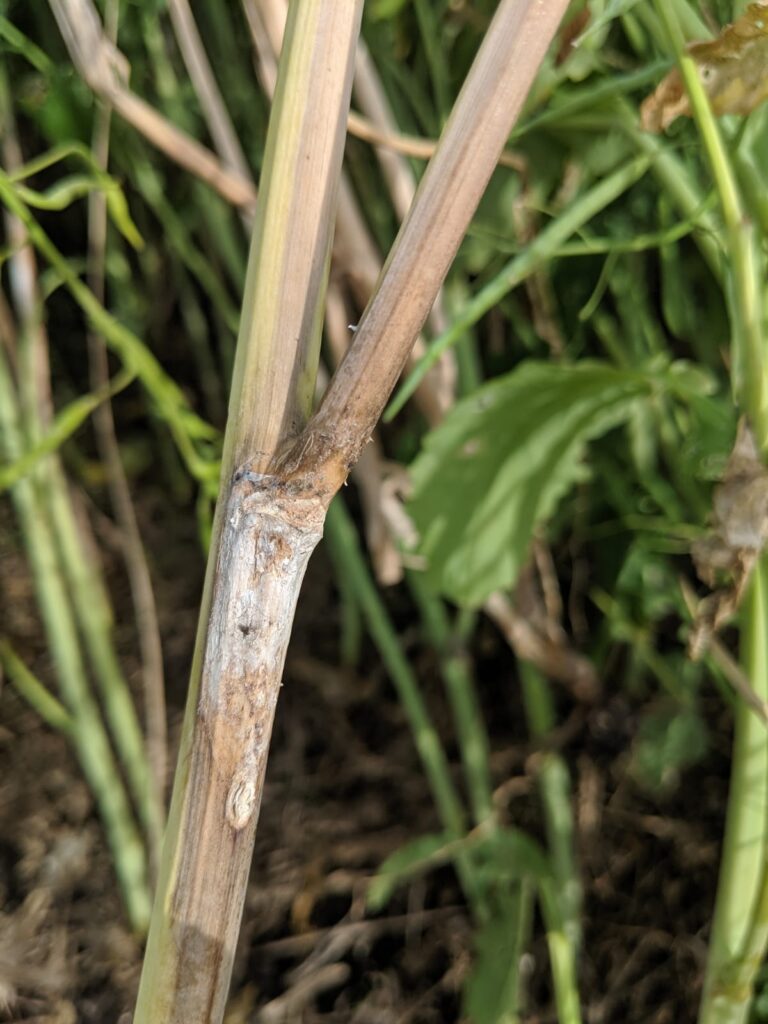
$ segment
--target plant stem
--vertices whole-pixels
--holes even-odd
[[[745,1024],[749,1017],[755,977],[762,961],[768,936],[768,872],[766,868],[768,848],[768,748],[766,727],[744,700],[738,700],[734,714],[734,737],[731,777],[722,855],[699,1024]],[[763,559],[751,582],[742,613],[742,636],[741,641],[743,668],[759,700],[768,700],[768,637],[765,626],[768,616],[768,567]]]
[[[48,690],[17,655],[8,641],[0,637],[0,662],[11,682],[18,692],[49,726],[65,735],[70,739],[74,738],[75,724],[73,718],[69,712]]]
[[[582,889],[574,853],[575,838],[569,775],[565,760],[555,751],[543,751],[537,764],[537,775],[544,813],[545,825],[555,881],[559,889],[558,900],[566,931],[575,951],[579,945],[581,937],[580,917],[582,898]],[[550,683],[532,664],[520,661],[518,665],[521,677],[524,707],[530,733],[534,739],[544,740],[557,724]]]
[[[738,702],[735,714],[732,771],[723,850],[703,996],[699,1017],[700,1024],[743,1024],[748,1018],[756,973],[762,958],[768,933],[758,911],[768,878],[768,731],[743,700]],[[732,384],[736,401],[747,414],[761,451],[768,449],[768,394],[764,361],[763,266],[754,226],[744,212],[737,180],[693,59],[685,50],[682,32],[674,10],[663,0],[656,0],[655,7],[671,41],[718,193],[724,223],[723,240],[727,258],[725,273],[726,290],[733,331],[733,363]],[[742,613],[742,665],[758,700],[768,698],[768,652],[765,562],[755,572]]]
[[[73,740],[86,779],[94,795],[104,824],[131,925],[138,934],[145,932],[149,920],[150,900],[145,853],[96,703],[91,693],[78,639],[78,633],[44,502],[41,497],[46,481],[42,466],[34,476],[16,482],[12,494],[29,557],[41,610],[65,703],[74,723]],[[0,347],[0,446],[6,458],[18,458],[22,451],[22,437],[19,413],[4,353]]]
[[[463,838],[467,831],[465,813],[453,783],[445,753],[419,689],[417,680],[409,663],[402,650],[396,633],[364,560],[356,531],[341,499],[337,497],[329,508],[326,520],[326,534],[331,555],[337,565],[337,576],[345,576],[354,592],[367,623],[368,630],[382,657],[408,720],[444,829],[453,838]],[[455,856],[457,873],[468,900],[476,915],[484,916],[484,904],[476,872],[468,851],[458,846]]]
[[[577,965],[581,934],[582,889],[574,852],[575,839],[569,775],[565,760],[555,751],[543,751],[539,756],[537,775],[543,810],[554,884],[552,898],[543,900],[542,909],[545,922],[559,1024],[578,1024],[581,1018],[577,976]],[[528,662],[518,661],[525,712],[531,736],[542,740],[555,728],[556,716],[549,681]]]
[[[738,402],[747,413],[761,449],[768,447],[768,384],[764,359],[763,263],[754,225],[744,209],[735,173],[693,59],[684,48],[682,33],[672,8],[661,0],[656,0],[656,7],[674,46],[680,72],[689,95],[693,113],[718,192],[724,224],[724,242],[728,256],[726,277],[728,304],[733,326],[733,346],[734,366],[732,374],[733,391]]]
[[[307,561],[321,534],[325,508],[314,493],[265,471],[278,450],[300,433],[312,404],[336,195],[362,1],[338,5],[328,0],[306,0],[290,7],[285,46],[267,140],[264,173],[249,262],[222,464],[222,494],[217,506],[177,772],[134,1024],[217,1024],[223,1018],[250,865],[276,702],[295,605]]]
[[[336,436],[339,448],[326,459],[325,474],[334,493],[346,478],[350,462],[355,462],[382,412],[382,400],[389,397],[464,235],[566,7],[568,0],[550,0],[545,5],[531,0],[501,0],[443,132],[438,148],[421,180],[414,201],[391,250],[374,295],[364,313],[351,346],[333,378],[321,406],[308,427],[308,434]]]
[[[466,654],[462,649],[453,647],[455,635],[442,600],[428,589],[423,573],[409,572],[406,577],[418,605],[431,641],[439,655],[441,670],[450,702],[476,825],[495,823],[495,814],[493,808],[488,738]]]

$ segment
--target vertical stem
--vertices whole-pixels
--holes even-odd
[[[749,1017],[755,975],[762,961],[768,929],[766,910],[768,887],[766,864],[768,848],[768,747],[765,725],[744,700],[738,700],[735,711],[731,777],[722,855],[699,1024],[745,1024]],[[764,558],[751,582],[743,608],[741,646],[743,667],[759,700],[768,700],[768,569]]]
[[[73,742],[86,779],[95,797],[105,828],[131,925],[140,934],[145,931],[149,920],[150,898],[144,849],[134,822],[129,802],[97,706],[90,689],[75,622],[45,504],[40,493],[47,483],[39,472],[35,477],[19,480],[11,491],[28,554],[39,602],[64,701],[73,721]],[[4,352],[0,348],[0,452],[10,460],[19,457],[23,450],[20,417]]]
[[[731,782],[721,865],[702,1003],[699,1016],[700,1024],[742,1024],[748,1019],[755,976],[763,955],[768,934],[764,926],[757,927],[768,878],[768,731],[742,700],[738,703],[735,716]],[[656,11],[671,40],[719,196],[724,225],[723,240],[727,258],[725,276],[727,298],[733,333],[733,390],[737,402],[749,418],[761,451],[768,449],[768,391],[764,361],[763,262],[753,223],[746,215],[733,168],[692,57],[686,52],[677,13],[663,0],[655,0]],[[754,574],[742,614],[741,659],[757,699],[765,700],[768,695],[768,656],[765,561]]]
[[[543,900],[542,909],[545,923],[559,1024],[577,1024],[581,1020],[577,976],[577,961],[581,935],[580,917],[582,898],[581,885],[574,852],[574,827],[568,770],[563,758],[553,750],[540,754],[542,760],[538,768],[538,782],[544,813],[545,825],[554,881],[552,898]],[[555,727],[556,718],[549,681],[529,663],[519,661],[525,712],[532,737],[542,739]]]
[[[461,838],[467,833],[464,810],[451,778],[450,770],[445,753],[421,694],[413,671],[401,648],[396,634],[363,558],[356,532],[342,500],[338,496],[327,511],[326,534],[332,556],[338,564],[338,575],[345,575],[359,602],[371,636],[386,666],[408,720],[443,826],[452,837]],[[468,900],[477,916],[484,916],[485,908],[478,877],[468,851],[462,847],[456,853],[456,870]]]
[[[321,533],[323,509],[315,496],[264,472],[280,447],[299,434],[310,411],[317,363],[333,220],[362,0],[340,4],[327,0],[303,0],[291,7],[266,146],[265,164],[249,262],[222,463],[222,493],[217,507],[177,772],[134,1024],[217,1024],[223,1018],[249,870],[275,707],[298,590],[309,556]]]
[[[476,824],[492,823],[495,817],[493,808],[488,739],[475,689],[475,684],[464,653],[461,649],[452,649],[454,636],[444,604],[439,597],[428,591],[423,573],[409,572],[408,581],[431,639],[440,657],[441,669],[451,706],[469,792]]]

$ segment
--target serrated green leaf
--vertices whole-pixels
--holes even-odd
[[[420,552],[426,559],[428,576],[435,587],[460,604],[478,607],[493,590],[512,586],[525,560],[534,528],[552,513],[561,497],[588,472],[582,460],[587,442],[628,419],[634,402],[649,393],[657,376],[622,370],[598,361],[585,361],[573,367],[528,360],[506,376],[486,384],[454,408],[442,425],[426,437],[424,448],[412,466],[413,495],[409,508],[421,536]]]
[[[404,845],[384,860],[377,874],[370,883],[367,895],[368,907],[374,911],[381,910],[389,901],[395,890],[405,880],[451,859],[456,843],[455,838],[444,833],[424,835]]]

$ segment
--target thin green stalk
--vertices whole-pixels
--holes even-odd
[[[50,511],[50,522],[54,532],[63,570],[96,682],[107,722],[141,820],[150,843],[154,858],[159,858],[165,816],[162,795],[154,786],[143,735],[136,708],[129,687],[117,658],[112,640],[112,616],[109,601],[96,567],[79,530],[67,483],[58,461],[52,458],[44,469],[47,482],[46,500]]]
[[[577,1024],[581,1019],[576,968],[581,937],[582,888],[575,857],[575,832],[571,801],[572,796],[567,766],[560,754],[553,750],[540,753],[537,777],[543,810],[554,884],[553,899],[542,901],[559,1024]],[[541,673],[528,663],[519,662],[524,708],[531,737],[544,740],[556,725],[554,704],[549,683]]]
[[[41,495],[47,485],[47,478],[38,471],[34,477],[21,480],[13,487],[12,496],[29,557],[41,610],[65,703],[74,722],[73,741],[87,781],[94,795],[104,824],[131,925],[139,935],[146,932],[151,906],[145,851],[132,817],[132,813],[96,703],[91,693],[78,639],[78,633],[49,521]],[[22,455],[23,443],[18,409],[6,360],[0,348],[0,442],[5,458],[14,459]]]
[[[154,788],[141,729],[133,700],[112,644],[112,617],[108,598],[93,558],[78,526],[68,485],[57,455],[51,454],[37,466],[34,476],[58,553],[59,563],[100,694],[107,720],[134,799],[155,856],[159,855],[164,815],[161,794]],[[47,365],[46,339],[42,331],[41,312],[36,294],[30,293],[20,314],[21,326],[19,345],[21,411],[26,451],[36,451],[45,440],[46,396],[39,382],[40,364]]]
[[[558,887],[558,899],[566,930],[575,952],[578,948],[581,937],[581,921],[582,889],[575,857],[575,830],[571,802],[572,796],[568,770],[564,758],[554,750],[541,752],[537,766],[537,776],[544,813],[545,827],[555,880]],[[530,734],[535,740],[545,740],[556,726],[556,716],[550,683],[532,664],[519,662],[524,708]]]
[[[28,668],[15,652],[11,644],[5,639],[0,638],[0,662],[10,681],[17,691],[48,725],[72,739],[74,736],[75,724],[72,716],[61,703]]]
[[[710,940],[704,990],[698,1024],[746,1024],[752,1002],[754,981],[762,960],[768,935],[768,873],[765,866],[768,849],[768,747],[766,726],[743,700],[738,700],[734,714],[734,738],[730,786],[722,855]],[[753,578],[743,609],[741,643],[743,667],[759,699],[768,700],[768,634],[764,625],[768,619],[768,568],[764,558]]]
[[[751,678],[763,680],[763,693],[759,695],[765,699],[768,689],[768,631],[764,628],[768,617],[768,561],[764,557],[755,574],[752,599],[753,605],[749,613],[745,612],[745,625],[743,639],[745,658],[752,673]],[[740,960],[744,970],[743,982],[739,987],[739,991],[748,990],[750,1003],[755,973],[763,961],[768,942],[768,859],[765,855],[768,850],[768,838],[764,850],[764,868],[761,892],[740,952]]]
[[[740,404],[748,414],[762,449],[768,446],[768,384],[764,362],[763,265],[754,225],[744,209],[736,177],[716,120],[712,112],[694,60],[685,49],[681,30],[672,10],[666,3],[656,0],[656,7],[672,41],[704,150],[717,188],[724,224],[724,240],[728,255],[726,282],[728,286],[729,308],[733,324],[734,392]]]
[[[419,690],[417,680],[407,659],[403,653],[396,633],[364,560],[358,538],[350,517],[341,499],[337,497],[330,506],[326,520],[325,536],[338,575],[344,575],[355,592],[370,633],[392,680],[407,718],[444,827],[451,837],[462,838],[467,832],[464,810],[451,779],[450,769],[441,743]],[[482,919],[486,911],[479,881],[472,859],[466,850],[458,849],[456,853],[456,868],[463,888],[475,914]]]
[[[423,622],[432,643],[439,655],[441,671],[450,702],[471,803],[476,824],[494,824],[495,818],[492,797],[488,736],[477,697],[475,686],[465,652],[455,646],[455,634],[442,600],[427,588],[423,573],[409,572],[407,578],[412,593],[419,607]]]
[[[89,319],[94,329],[105,337],[108,344],[122,361],[124,366],[136,374],[157,406],[168,426],[191,474],[197,479],[212,486],[217,483],[218,464],[204,457],[199,450],[199,440],[214,441],[218,433],[195,415],[178,385],[168,376],[143,342],[113,317],[98,301],[54,245],[25,205],[18,197],[14,185],[6,174],[0,169],[0,200],[24,225],[30,241],[57,272],[75,300]]]
[[[744,701],[738,703],[735,715],[732,772],[722,858],[703,997],[699,1015],[699,1024],[743,1024],[748,1019],[754,982],[768,935],[758,910],[768,877],[768,732]],[[748,415],[761,450],[768,448],[768,397],[764,361],[763,266],[755,228],[745,213],[735,173],[692,57],[685,50],[682,32],[674,11],[662,0],[654,4],[672,44],[718,193],[724,225],[723,241],[727,256],[725,282],[733,334],[733,389],[737,402]],[[768,697],[768,663],[765,564],[761,565],[752,582],[742,615],[742,665],[759,700]]]

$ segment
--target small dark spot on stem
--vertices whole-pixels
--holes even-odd
[[[238,624],[238,627],[243,636],[248,636],[251,631],[250,625],[240,623],[242,624]]]

